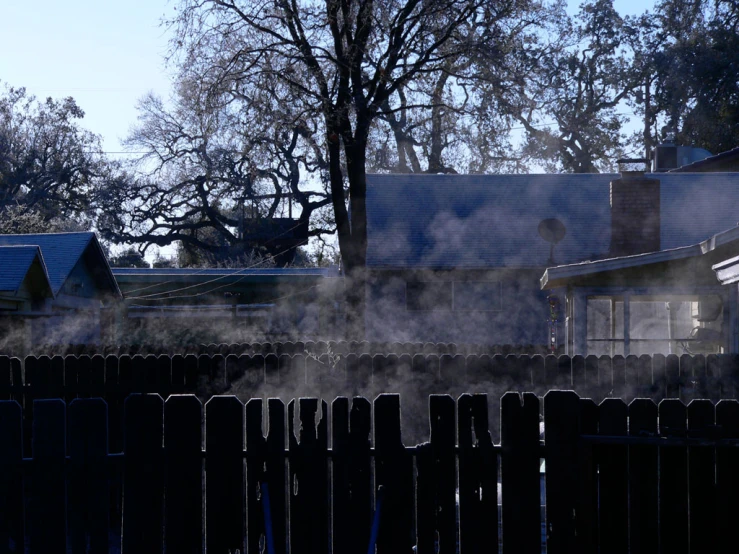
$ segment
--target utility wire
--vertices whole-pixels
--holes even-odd
[[[170,294],[202,286],[230,277],[234,276],[260,265],[266,261],[273,259],[295,248],[300,245],[294,245],[278,253],[268,257],[253,265],[235,270],[231,273],[225,274],[204,282],[175,289],[160,292],[142,296],[128,297],[131,299],[156,299],[152,297],[158,297],[166,294]],[[216,287],[212,290],[197,294],[192,296],[198,296],[239,282],[248,275],[242,275],[242,277],[234,282]],[[160,298],[157,300],[165,300],[169,298],[181,298],[179,297],[170,297]]]
[[[189,295],[181,295],[164,298],[149,299],[146,301],[157,301],[173,299],[193,298],[209,294],[216,290],[229,286],[234,283],[227,283],[206,291]],[[274,298],[268,299],[259,303],[270,303],[289,298],[308,292],[319,287],[319,285],[312,285],[312,286],[290,294]],[[137,307],[150,307],[152,306],[140,305],[134,305]],[[247,276],[245,274],[242,278]],[[235,282],[241,281],[240,279]]]
[[[231,276],[247,269],[251,269],[256,267],[265,261],[280,255],[288,251],[294,247],[291,247],[286,250],[268,258],[266,258],[255,264],[246,268],[239,268],[234,270],[234,273],[228,274],[218,278]],[[177,281],[177,279],[171,279],[166,281],[127,291],[128,294],[134,293],[165,285]],[[273,237],[265,241],[264,244],[267,244],[295,229],[303,223],[298,223],[292,227]],[[206,267],[195,271],[190,275],[197,275],[212,269]],[[151,296],[155,296],[159,294],[166,294],[167,290],[162,292],[149,295]],[[168,292],[176,292],[183,289],[177,289]],[[130,297],[133,298],[144,298],[142,297]],[[208,282],[200,284],[207,284]]]

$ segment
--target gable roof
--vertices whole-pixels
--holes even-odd
[[[25,234],[19,235],[0,235],[0,246],[36,245],[40,248],[47,268],[49,279],[54,295],[57,295],[72,271],[82,256],[87,252],[96,259],[95,266],[110,291],[117,296],[121,296],[120,291],[96,236],[94,232],[80,232],[74,233]]]
[[[559,265],[601,258],[607,254],[610,246],[611,227],[609,183],[619,174],[445,175],[405,174],[383,175],[367,175],[368,268],[490,268],[501,267],[542,268],[548,265],[550,245],[538,235],[538,225],[545,218],[558,218],[567,228],[566,237],[554,248],[554,258]],[[671,249],[698,243],[709,236],[736,225],[739,215],[739,173],[662,173],[648,175],[661,181],[661,248]]]
[[[5,291],[16,294],[22,285],[28,274],[34,262],[38,262],[42,270],[44,277],[44,294],[53,297],[53,291],[50,284],[48,273],[40,248],[34,245],[23,245],[21,246],[0,246],[0,267],[2,267],[0,274],[0,291]]]

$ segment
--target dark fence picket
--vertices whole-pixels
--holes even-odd
[[[680,446],[665,446],[660,449],[659,457],[660,493],[660,543],[661,551],[673,554],[687,553],[689,551],[688,520],[688,481],[687,448]],[[679,399],[669,398],[660,402],[658,409],[660,437],[685,437],[687,433],[686,424],[686,407]]]
[[[91,398],[103,398],[105,395],[105,373],[106,369],[105,364],[105,359],[102,355],[96,354],[90,358],[90,383],[89,394]]]
[[[432,447],[428,441],[417,445],[415,450],[416,480],[416,550],[417,554],[435,554],[437,546],[436,540],[435,517],[436,509],[434,479],[434,463]]]
[[[626,445],[609,444],[599,446],[598,451],[599,477],[599,531],[600,553],[622,553],[628,551],[628,449]],[[615,398],[604,400],[598,407],[598,427],[600,435],[624,437],[627,435],[627,405],[620,399]]]
[[[234,396],[214,396],[205,404],[206,476],[206,552],[212,553],[244,552],[245,525],[245,489],[243,455],[245,431],[244,406],[240,400]]]
[[[598,359],[598,383],[599,393],[595,399],[598,402],[604,399],[612,396],[614,388],[612,357],[605,355],[601,355]]]
[[[108,406],[102,398],[92,399],[76,399],[70,404],[68,412],[70,471],[68,492],[69,498],[69,529],[71,549],[74,554],[85,554],[88,550],[92,554],[106,554],[109,550],[110,513],[107,464],[108,448]]]
[[[491,522],[498,522],[497,468],[498,464],[497,454],[493,450],[493,445],[488,426],[488,411],[487,396],[483,394],[463,394],[457,402],[457,411],[459,454],[459,520],[460,553],[465,554],[476,554],[484,552],[497,552],[498,547],[497,524],[494,528],[495,537],[491,537]]]
[[[457,512],[456,503],[456,457],[455,453],[456,431],[456,408],[454,399],[447,395],[430,395],[429,400],[429,413],[434,476],[435,493],[436,523],[435,528],[438,539],[438,554],[452,554],[456,552],[457,533],[456,516]],[[497,544],[497,533],[489,538]]]
[[[412,477],[413,468],[412,459],[402,442],[400,418],[400,403],[399,396],[394,394],[382,394],[374,400],[375,486],[375,506],[378,507],[378,495],[381,499],[379,519],[379,534],[377,540],[377,554],[408,554],[415,542],[412,529],[414,503]]]
[[[22,469],[23,447],[23,419],[22,408],[18,402],[11,400],[2,400],[0,404],[0,455],[0,554],[5,554],[11,552],[24,552],[25,532],[25,510],[23,498],[23,486],[24,482]]]
[[[539,399],[533,393],[506,393],[501,400],[502,494],[503,548],[503,552],[518,552],[522,554],[533,554],[541,551],[540,492],[539,435]]]
[[[739,400],[739,354],[724,354],[720,356],[719,365],[721,385],[721,398],[731,399],[735,399]]]
[[[285,422],[285,404],[278,398],[269,398],[267,406],[269,430],[266,443],[266,481],[268,485],[270,498],[270,515],[272,522],[272,533],[275,550],[275,554],[284,554],[287,550],[288,538],[287,521],[288,509],[286,501],[287,495],[287,476],[285,442],[286,427]]]
[[[646,445],[631,445],[629,449],[629,477],[630,551],[634,554],[650,554],[658,551],[658,493],[658,452],[656,446]],[[629,405],[629,437],[657,437],[657,406],[650,398],[634,399]]]
[[[261,554],[261,541],[266,540],[265,533],[264,500],[262,496],[262,484],[265,483],[266,441],[263,430],[263,400],[259,398],[253,398],[246,402],[246,450],[248,454],[246,462],[247,533],[247,554]]]
[[[132,554],[142,552],[161,552],[163,547],[163,508],[164,470],[162,449],[163,439],[163,399],[157,394],[132,394],[125,400],[124,413],[124,450],[125,454],[121,554]]]
[[[580,441],[577,451],[580,477],[579,481],[576,517],[577,553],[585,554],[598,551],[598,477],[595,445],[587,441]],[[585,435],[596,435],[598,431],[599,407],[592,399],[586,399],[580,398],[579,405],[580,432]]]
[[[308,398],[302,398],[298,401],[300,426],[298,436],[294,425],[296,401],[291,401],[288,405],[288,432],[290,456],[290,482],[289,486],[290,526],[290,538],[291,554],[296,554],[328,551],[329,526],[328,467],[327,449],[328,445],[328,415],[326,402]],[[320,419],[316,427],[316,416],[320,412]]]
[[[185,391],[189,393],[193,393],[197,392],[198,386],[198,357],[192,354],[186,354],[184,358],[185,386]]]
[[[624,396],[627,391],[626,368],[626,359],[621,355],[615,355],[610,359],[612,376],[612,388],[608,395],[609,397],[620,398]]]
[[[635,398],[641,396],[641,386],[639,380],[639,357],[633,354],[624,357],[624,389],[620,394],[616,395],[626,403],[628,403]]]
[[[714,402],[718,402],[721,398],[721,389],[720,372],[719,355],[713,354],[709,354],[706,358],[706,394],[705,398],[709,398]]]
[[[152,392],[156,392],[166,400],[168,396],[172,393],[172,357],[165,355],[161,355],[156,358],[156,379],[155,388]]]
[[[723,554],[735,551],[736,522],[739,517],[739,504],[737,500],[739,496],[739,476],[735,470],[739,465],[739,450],[735,448],[718,448],[716,452],[716,488],[717,492],[716,513],[716,538],[717,552]],[[722,434],[722,438],[729,439],[739,439],[739,403],[735,400],[721,400],[716,406],[716,423]]]
[[[10,400],[12,397],[12,385],[11,362],[10,356],[0,355],[0,401]]]
[[[202,435],[203,407],[199,399],[193,395],[171,395],[164,404],[164,456],[165,478],[165,551],[186,554],[203,554],[203,484]]]
[[[649,395],[656,404],[657,404],[666,397],[666,390],[667,386],[666,377],[666,357],[662,354],[654,354],[652,357],[652,376],[653,384],[651,394]]]
[[[665,357],[664,375],[665,377],[665,387],[664,398],[674,399],[679,397],[680,399],[681,387],[680,358],[675,354],[670,354]]]
[[[679,387],[680,385],[679,397],[686,405],[695,398],[697,398],[697,380],[694,375],[693,366],[693,356],[688,354],[684,354],[679,357]]]
[[[171,385],[170,394],[185,394],[187,391],[186,387],[185,364],[185,360],[184,356],[178,354],[171,357]]]
[[[577,448],[579,440],[579,399],[575,393],[570,391],[549,391],[544,398],[544,410],[545,442],[547,446],[546,473],[547,554],[568,554],[576,551],[576,522],[577,496],[571,492],[577,490],[579,477]]]
[[[699,549],[706,552],[714,552],[717,545],[715,541],[716,533],[716,495],[715,472],[715,448],[711,446],[692,446],[688,448],[689,520],[691,550]],[[715,426],[715,412],[713,403],[709,400],[694,400],[687,406],[688,424],[688,436],[706,438],[718,438]]]
[[[32,447],[33,455],[33,473],[31,502],[29,507],[30,553],[35,554],[54,552],[64,552],[66,548],[66,508],[65,471],[66,441],[65,435],[66,407],[61,399],[35,400]]]
[[[599,360],[597,356],[593,355],[587,355],[584,360],[585,364],[585,376],[584,380],[585,386],[585,396],[592,399],[597,402],[601,401],[599,374]],[[580,386],[576,379],[575,384],[579,391]]]
[[[341,554],[364,550],[365,545],[369,545],[372,520],[370,443],[371,407],[365,398],[353,398],[350,411],[349,398],[339,396],[332,404],[332,520],[332,551],[337,554]]]
[[[83,355],[78,357],[77,394],[77,398],[90,398],[92,377],[92,358],[88,355]]]

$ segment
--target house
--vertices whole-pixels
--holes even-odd
[[[698,244],[653,252],[547,268],[540,280],[542,288],[552,290],[561,297],[566,308],[564,320],[566,353],[572,355],[688,354],[739,353],[739,306],[737,302],[737,276],[731,271],[739,257],[739,226],[710,237]]]
[[[339,307],[343,285],[336,266],[321,268],[114,268],[113,272],[126,298],[119,315],[117,341],[121,343],[179,343],[240,342],[304,338],[336,338],[340,317]]]
[[[668,170],[673,173],[681,172],[686,173],[721,172],[734,172],[739,171],[739,147],[714,155]]]
[[[95,234],[91,232],[75,233],[0,235],[0,262],[6,273],[3,279],[2,303],[0,303],[0,317],[6,337],[12,328],[23,337],[22,342],[26,348],[32,344],[75,344],[100,342],[109,331],[103,310],[122,299],[122,295]]]
[[[368,250],[367,261],[369,281],[366,316],[367,339],[373,341],[396,340],[549,346],[551,310],[547,297],[553,293],[542,289],[539,281],[545,268],[690,246],[737,224],[739,200],[739,173],[658,173],[627,172],[623,174],[515,175],[421,175],[417,174],[367,175]],[[548,224],[555,219],[561,224],[560,237]]]

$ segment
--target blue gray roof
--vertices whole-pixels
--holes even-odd
[[[565,238],[555,247],[554,258],[558,265],[600,258],[607,254],[610,246],[610,211],[609,184],[618,174],[442,175],[367,175],[368,266],[379,268],[450,268],[547,267],[550,245],[538,235],[538,226],[542,219],[556,218],[563,222],[567,230]],[[670,249],[699,243],[707,237],[737,225],[739,218],[739,173],[661,174],[649,175],[661,180],[661,248]]]
[[[49,281],[47,270],[39,246],[29,245],[21,246],[0,246],[0,279],[0,291],[6,291],[16,294],[26,277],[34,262],[38,261],[45,277],[45,289],[42,293],[47,293],[52,296],[52,290]]]
[[[120,292],[95,235],[93,232],[80,232],[76,233],[23,234],[19,235],[0,235],[0,246],[35,245],[40,248],[47,268],[49,279],[54,295],[58,293],[74,267],[90,245],[99,255],[98,265],[104,265],[103,273],[107,273],[110,286],[114,293],[120,295]]]

